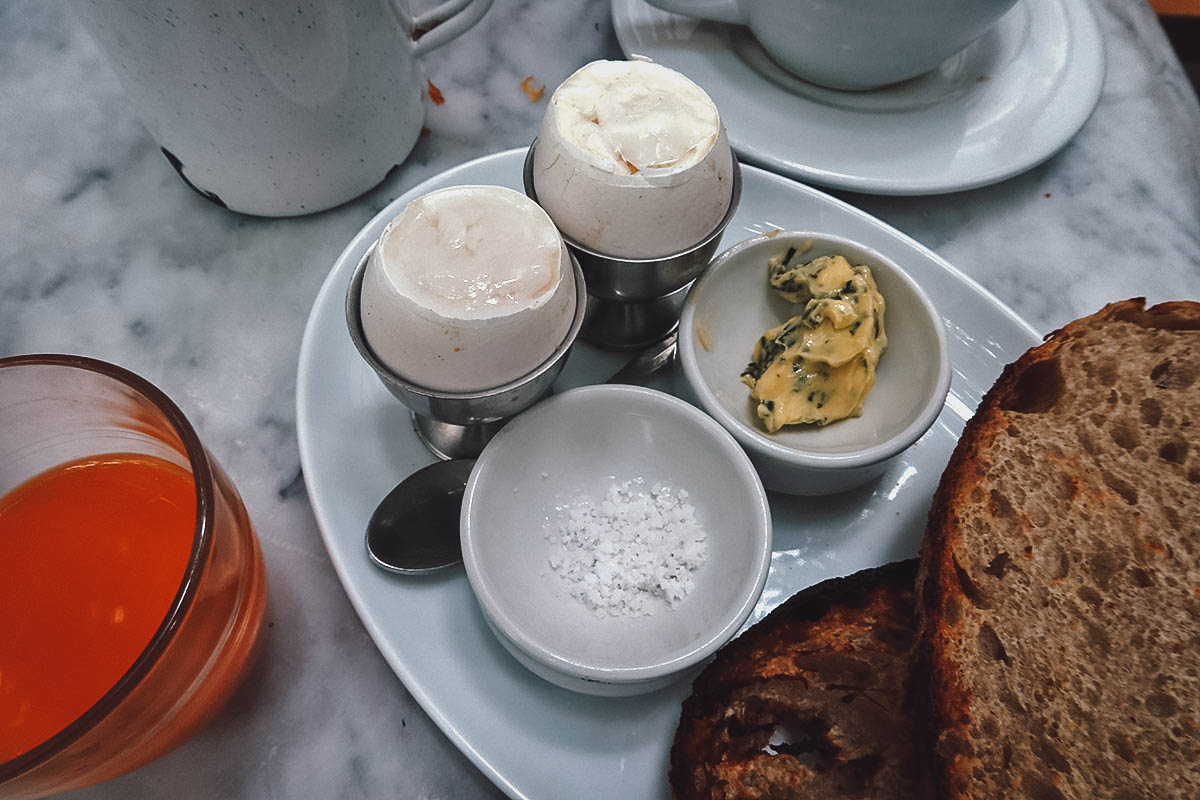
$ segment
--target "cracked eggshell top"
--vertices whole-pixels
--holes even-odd
[[[555,90],[541,125],[533,159],[533,181],[538,200],[563,233],[580,244],[604,255],[630,259],[666,257],[692,247],[717,227],[727,211],[732,195],[732,155],[716,106],[701,88],[678,72],[649,61],[594,61],[575,72]]]
[[[450,393],[482,392],[502,386],[527,375],[553,354],[567,336],[575,310],[576,294],[570,257],[555,226],[544,210],[522,194],[500,186],[461,186],[437,190],[415,200],[386,227],[369,258],[363,280],[360,307],[364,336],[377,357],[401,378],[426,389]]]

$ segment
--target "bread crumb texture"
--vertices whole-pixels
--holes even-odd
[[[1140,299],[1110,305],[1097,314],[1070,324],[1006,369],[965,430],[935,497],[921,564],[922,643],[930,670],[926,696],[932,710],[937,797],[990,798],[1158,800],[1200,797],[1200,304],[1179,302],[1144,309]]]
[[[908,696],[915,631],[914,561],[907,561],[824,582],[799,592],[722,650],[694,682],[691,696],[684,703],[670,758],[670,784],[674,800],[709,798],[862,798],[906,800],[921,797],[913,722]]]

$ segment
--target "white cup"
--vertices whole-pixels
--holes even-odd
[[[808,81],[836,89],[857,90],[873,89],[919,75],[932,69],[979,37],[1015,4],[1016,0],[646,0],[650,5],[685,15],[746,26],[775,61],[792,73]]]
[[[379,183],[393,166],[403,161],[417,141],[424,120],[423,79],[416,59],[469,29],[489,8],[493,0],[447,0],[424,14],[412,15],[408,0],[93,0],[75,0],[75,9],[109,59],[138,115],[183,179],[208,198],[235,211],[272,217],[305,214],[340,205]]]

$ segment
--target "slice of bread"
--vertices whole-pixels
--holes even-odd
[[[929,668],[925,696],[932,725],[934,798],[992,798],[1156,800],[1200,799],[1200,303],[1174,302],[1145,309],[1143,299],[1110,304],[1095,315],[1068,324],[1006,369],[965,429],[936,493],[922,554],[920,581],[921,653]]]
[[[820,583],[796,594],[720,651],[694,682],[692,694],[684,703],[670,758],[670,786],[676,800],[704,798],[860,798],[910,800],[924,795],[917,792],[917,740],[906,699],[915,634],[915,559]]]

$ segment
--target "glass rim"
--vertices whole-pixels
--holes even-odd
[[[45,366],[78,369],[98,374],[116,381],[135,391],[156,408],[179,437],[191,471],[196,500],[196,511],[191,552],[175,595],[162,621],[132,664],[100,698],[61,730],[32,748],[0,764],[0,785],[31,771],[65,750],[84,736],[121,704],[159,662],[193,604],[212,547],[215,501],[215,479],[205,450],[196,432],[181,410],[162,390],[132,371],[108,362],[84,356],[65,354],[29,354],[0,358],[0,372],[7,368]]]

